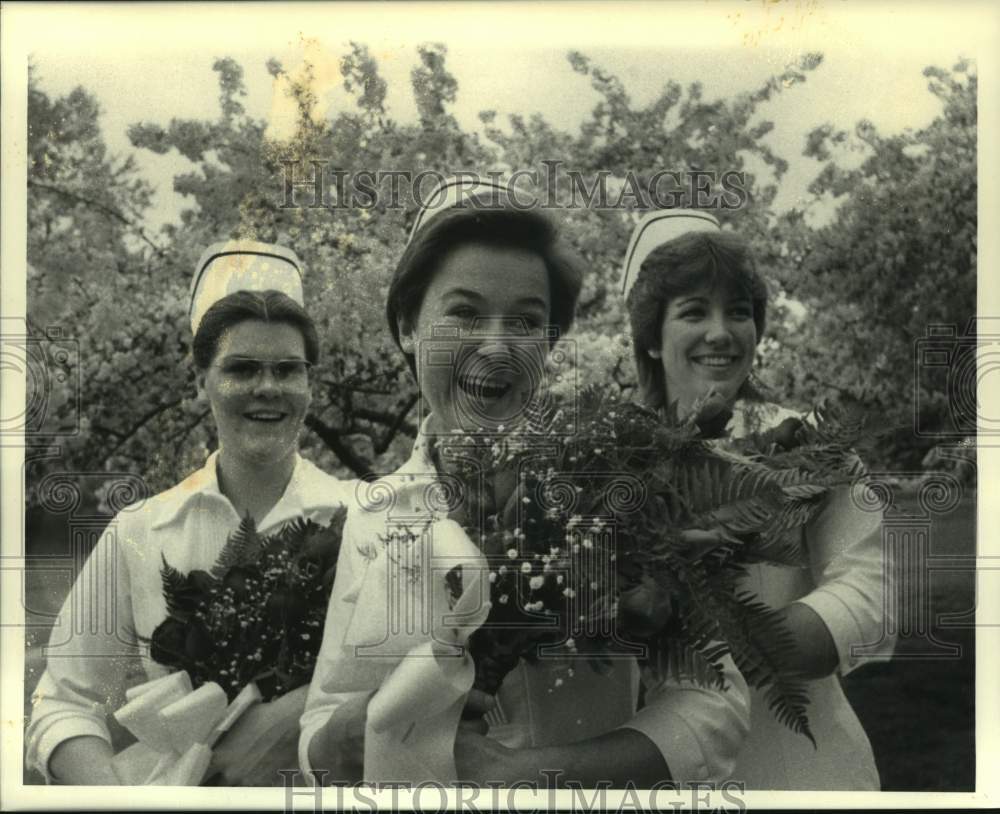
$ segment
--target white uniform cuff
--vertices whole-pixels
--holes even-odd
[[[831,634],[838,654],[840,675],[846,675],[864,663],[888,660],[891,656],[894,641],[887,634],[883,634],[883,642],[868,641],[862,627],[851,611],[852,604],[831,588],[820,587],[796,601],[808,606],[819,615]],[[864,646],[864,653],[859,652]],[[850,590],[843,586],[844,590]]]
[[[652,707],[645,707],[622,727],[639,731],[649,738],[662,754],[672,780],[679,783],[690,782],[706,782],[709,773],[699,739],[683,716],[672,712],[656,709]]]
[[[72,738],[83,736],[96,736],[111,745],[110,734],[106,726],[95,720],[77,717],[67,718],[55,722],[38,736],[37,743],[33,753],[29,754],[28,765],[40,772],[49,784],[56,782],[49,769],[49,764],[52,754],[59,745]]]

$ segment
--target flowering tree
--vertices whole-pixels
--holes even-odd
[[[98,129],[96,102],[84,89],[53,101],[32,82],[29,104],[29,311],[34,330],[58,324],[79,342],[80,399],[51,404],[51,423],[80,421],[80,432],[65,439],[61,459],[36,466],[92,472],[127,471],[143,475],[153,490],[166,487],[200,464],[215,439],[207,405],[196,397],[185,306],[191,271],[205,245],[231,236],[289,244],[305,262],[307,305],[319,328],[323,348],[303,447],[321,465],[347,476],[389,471],[402,459],[417,428],[417,389],[384,327],[384,295],[416,210],[411,196],[338,201],[335,182],[327,176],[325,202],[315,198],[315,161],[323,172],[406,171],[537,170],[541,193],[567,205],[564,234],[589,265],[571,357],[576,383],[601,382],[627,388],[633,379],[619,292],[621,256],[637,214],[651,202],[638,194],[660,170],[741,173],[737,208],[720,210],[720,218],[747,235],[780,288],[804,304],[808,317],[793,325],[780,307],[769,321],[777,327],[772,379],[780,396],[814,396],[878,378],[910,350],[906,343],[921,333],[930,306],[942,321],[965,317],[974,256],[975,110],[975,78],[934,72],[932,90],[945,101],[946,114],[923,132],[888,138],[861,129],[875,155],[857,171],[840,171],[832,161],[815,182],[817,201],[828,192],[848,197],[831,226],[811,229],[800,212],[779,219],[771,207],[787,163],[762,141],[774,124],[759,117],[767,100],[802,81],[822,60],[814,55],[736,99],[706,101],[700,86],[668,82],[652,103],[638,108],[618,80],[580,53],[568,56],[571,68],[599,94],[598,103],[578,133],[559,131],[541,117],[512,116],[505,124],[484,110],[480,132],[464,131],[449,111],[459,91],[442,45],[421,45],[411,82],[418,115],[412,125],[394,121],[385,109],[386,85],[368,48],[355,43],[341,62],[342,80],[355,105],[321,115],[319,82],[308,66],[292,72],[272,60],[267,68],[295,105],[293,132],[278,136],[244,110],[242,68],[231,59],[218,59],[219,115],[213,120],[173,120],[166,126],[138,122],[128,131],[134,147],[162,154],[176,150],[194,165],[173,182],[190,203],[177,224],[151,234],[144,223],[152,195],[131,161],[108,156]],[[854,337],[837,328],[844,310],[879,334],[882,362],[863,332]],[[810,139],[810,154],[823,159],[848,137],[827,128]],[[900,328],[872,318],[886,302],[909,315]],[[920,288],[894,298],[900,279],[919,267]],[[957,283],[945,298],[937,295],[943,269],[951,269]],[[587,205],[583,192],[605,188],[609,206]],[[551,168],[558,163],[583,175],[586,190]],[[909,214],[887,205],[904,197]],[[718,177],[708,182],[711,195],[720,193]],[[944,188],[952,198],[934,198],[929,192]]]
[[[779,348],[773,359],[773,377],[779,389],[804,400],[836,395],[858,402],[896,428],[883,450],[897,464],[915,465],[935,438],[974,434],[975,383],[974,336],[964,334],[976,311],[977,201],[977,77],[973,66],[963,60],[949,70],[926,68],[929,90],[941,100],[941,114],[922,130],[886,137],[864,120],[850,133],[826,125],[810,133],[804,153],[825,163],[811,187],[815,207],[830,197],[840,205],[831,221],[817,230],[808,226],[802,212],[790,212],[776,227],[777,243],[789,262],[778,267],[785,291],[807,307],[803,317],[777,325]],[[934,344],[951,359],[945,364],[922,358],[920,341],[947,325],[955,325],[955,337]],[[855,169],[842,166],[850,152],[860,150],[865,157]]]

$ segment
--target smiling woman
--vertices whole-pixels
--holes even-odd
[[[388,325],[412,369],[429,410],[408,463],[371,486],[370,494],[392,497],[360,503],[348,518],[321,651],[302,722],[300,757],[304,771],[332,772],[334,781],[402,782],[549,783],[555,771],[563,782],[648,787],[663,781],[721,782],[728,777],[748,720],[746,684],[729,661],[725,689],[685,686],[669,677],[648,684],[643,708],[638,710],[640,674],[634,657],[615,659],[608,671],[564,670],[567,664],[544,653],[534,662],[521,661],[504,679],[494,699],[473,688],[471,658],[427,658],[457,654],[437,647],[460,632],[442,616],[468,619],[481,611],[486,552],[453,520],[480,507],[487,516],[518,500],[516,473],[499,473],[463,503],[454,479],[455,453],[481,430],[502,437],[512,425],[530,422],[546,387],[544,361],[554,341],[571,327],[583,272],[582,263],[564,249],[553,221],[543,212],[519,208],[507,187],[456,182],[444,186],[434,205],[422,211],[394,275],[387,304]],[[446,562],[461,560],[460,597],[446,600]],[[397,572],[403,562],[416,564],[404,580]],[[400,541],[400,519],[412,519]]]
[[[297,455],[298,438],[310,400],[308,369],[318,358],[317,330],[302,305],[301,266],[295,254],[281,247],[242,240],[210,247],[197,266],[191,296],[192,351],[200,394],[208,401],[218,430],[219,448],[200,469],[173,488],[119,514],[95,548],[61,612],[66,625],[75,613],[76,630],[83,631],[62,645],[50,647],[47,668],[33,696],[33,713],[26,735],[28,762],[53,783],[113,785],[119,783],[105,714],[124,705],[126,687],[163,675],[167,669],[149,660],[143,644],[167,615],[159,566],[164,559],[182,572],[209,571],[241,519],[249,514],[264,535],[301,516],[325,525],[346,500],[346,486]],[[278,769],[295,769],[298,721],[305,699],[304,686],[246,712],[215,746],[210,771],[217,781],[239,785],[273,785],[279,783]]]
[[[460,245],[445,254],[425,293],[419,311],[401,316],[400,347],[415,356],[418,381],[432,416],[430,431],[445,432],[462,427],[470,431],[514,422],[534,396],[539,383],[532,373],[541,370],[548,349],[544,329],[548,319],[550,287],[543,258],[526,249],[496,247],[476,243]],[[456,344],[449,334],[459,339],[458,346],[444,351],[453,364],[443,364],[434,357],[444,343]]]
[[[738,758],[733,778],[751,789],[878,790],[879,780],[870,743],[842,690],[839,678],[860,664],[853,651],[865,646],[870,660],[891,656],[895,638],[886,632],[883,597],[892,575],[883,573],[879,518],[858,508],[849,485],[833,489],[821,514],[802,531],[810,567],[806,569],[758,564],[748,566],[740,588],[771,607],[784,624],[794,643],[787,667],[808,680],[809,714],[817,745],[815,749],[777,722],[762,691],[753,692],[750,734]],[[648,405],[679,417],[688,416],[701,400],[712,397],[732,422],[705,432],[712,437],[736,436],[768,429],[796,416],[791,411],[765,401],[750,380],[756,346],[764,331],[768,292],[746,244],[736,233],[723,231],[713,216],[701,211],[667,210],[647,214],[633,232],[625,263],[624,285],[642,397]]]
[[[311,399],[307,369],[318,357],[318,342],[314,326],[300,306],[283,293],[273,290],[262,292],[241,291],[228,295],[206,311],[194,340],[193,354],[198,370],[198,387],[210,404],[217,427],[220,451],[219,475],[224,488],[229,481],[247,485],[232,492],[233,504],[242,517],[248,510],[259,522],[281,494],[274,488],[287,482],[295,461],[298,438]],[[268,490],[264,484],[273,477],[275,486]]]

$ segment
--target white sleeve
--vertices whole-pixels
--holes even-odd
[[[814,581],[817,587],[807,595],[797,600],[813,609],[827,626],[836,645],[842,676],[870,660],[884,661],[891,657],[895,644],[895,628],[887,617],[886,597],[894,596],[887,582],[893,578],[891,570],[884,561],[880,514],[862,510],[853,500],[851,487],[845,486],[832,491],[823,512],[806,528],[806,539]]]
[[[110,744],[111,738],[106,719],[107,711],[123,704],[128,662],[137,659],[139,649],[134,633],[129,571],[125,551],[127,546],[140,546],[144,541],[132,514],[119,514],[109,525],[86,561],[62,607],[50,636],[46,668],[32,696],[32,714],[25,732],[26,764],[43,774],[47,782],[54,782],[49,770],[49,761],[57,746],[71,738],[87,735],[99,737]]]
[[[358,555],[352,531],[352,512],[348,512],[337,562],[337,570],[324,625],[323,639],[310,685],[304,710],[300,720],[299,757],[300,768],[308,784],[314,784],[313,768],[322,770],[330,767],[312,767],[309,758],[309,747],[314,737],[327,723],[340,705],[355,696],[366,694],[362,692],[328,692],[323,689],[331,675],[332,667],[336,661],[333,655],[340,652],[347,626],[353,612],[353,605],[344,601],[344,596],[353,587],[359,571]]]
[[[729,779],[735,769],[736,759],[749,730],[750,718],[750,693],[745,680],[729,655],[723,661],[726,690],[702,687],[690,682],[678,682],[666,679],[648,685],[645,706],[624,726],[642,732],[657,746],[663,756],[673,781],[680,783],[702,782],[719,784]]]

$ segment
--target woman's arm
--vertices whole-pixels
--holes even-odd
[[[839,668],[842,675],[860,665],[862,658],[857,649],[866,645],[866,658],[890,658],[896,639],[886,617],[886,588],[893,576],[884,560],[880,514],[862,510],[852,496],[852,487],[844,486],[831,491],[826,507],[805,531],[815,589],[778,612],[798,644],[790,666],[806,678],[818,678],[829,675]]]
[[[123,702],[127,665],[139,655],[134,637],[130,582],[125,547],[142,544],[135,520],[127,512],[116,516],[90,555],[62,606],[58,620],[50,635],[47,666],[32,696],[33,713],[25,733],[27,764],[42,773],[47,781],[71,784],[118,783],[110,764],[113,753],[106,717],[108,709]]]
[[[337,669],[342,656],[343,640],[356,606],[345,600],[365,564],[359,562],[357,547],[364,534],[357,532],[359,507],[351,507],[344,527],[335,580],[325,621],[323,639],[301,717],[298,752],[300,768],[307,782],[323,785],[335,780],[360,781],[363,763],[363,744],[367,705],[374,689],[355,692],[331,692],[325,689]]]
[[[702,688],[692,683],[658,679],[651,682],[644,707],[622,728],[572,744],[534,748],[509,749],[490,739],[461,730],[456,740],[455,755],[460,779],[485,783],[494,779],[508,784],[520,780],[547,782],[542,772],[559,772],[558,783],[575,782],[587,787],[609,782],[619,787],[630,781],[635,787],[650,787],[663,781],[720,783],[729,778],[735,767],[735,759],[749,728],[749,692],[746,684],[730,658],[724,660],[727,689]]]
[[[836,670],[839,663],[838,651],[830,630],[820,615],[808,605],[801,602],[793,602],[785,607],[775,612],[775,617],[791,635],[795,643],[794,651],[780,653],[772,651],[775,659],[780,661],[789,672],[810,680],[822,678],[832,674]],[[766,649],[771,642],[762,641],[761,643]]]
[[[100,737],[83,735],[63,741],[55,747],[48,762],[49,772],[55,780],[64,785],[119,785],[120,781],[112,768],[113,751],[109,743]]]

